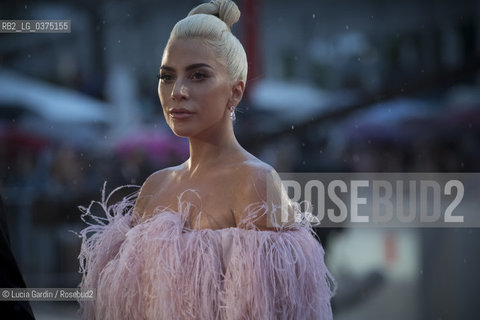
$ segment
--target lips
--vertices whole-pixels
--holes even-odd
[[[193,114],[194,116],[194,112],[189,110],[185,108],[173,108],[169,110],[169,112],[170,116],[175,119],[183,119],[190,118]]]

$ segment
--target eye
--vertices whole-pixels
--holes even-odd
[[[161,73],[157,75],[157,77],[160,81],[165,82],[167,82],[173,80],[173,79],[172,75],[164,73]]]
[[[208,76],[205,72],[197,71],[195,71],[191,76],[192,79],[195,80],[201,80],[207,78]]]

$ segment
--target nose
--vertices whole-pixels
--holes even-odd
[[[176,100],[188,99],[188,90],[184,83],[183,82],[183,81],[180,77],[176,80],[171,93],[171,97]]]

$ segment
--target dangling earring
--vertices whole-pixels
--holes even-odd
[[[232,105],[230,108],[231,113],[230,111],[230,118],[232,121],[236,120],[235,109],[234,105],[233,107]]]

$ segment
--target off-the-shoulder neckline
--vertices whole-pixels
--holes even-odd
[[[230,231],[235,232],[249,232],[254,231],[273,232],[275,233],[281,231],[296,230],[301,227],[298,225],[291,225],[284,227],[272,228],[269,230],[260,229],[255,227],[245,228],[241,228],[237,226],[227,227],[216,229],[211,228],[193,229],[183,226],[182,229],[182,233],[188,233],[193,232],[197,233],[206,232],[211,232],[222,233]],[[165,215],[165,214],[173,216],[177,218],[179,223],[183,223],[184,221],[180,215],[176,213],[171,211],[165,210],[164,212],[158,213],[143,221],[131,227],[142,224],[148,224],[152,222],[156,219],[161,219],[161,215]]]
[[[223,228],[215,229],[210,228],[194,229],[183,228],[183,233],[196,232],[208,232],[213,231],[211,232],[221,233],[229,231],[246,232],[256,231],[271,232],[275,232],[292,230],[297,229],[299,229],[295,227],[289,228],[285,228],[281,229],[281,228],[269,230],[257,229],[250,229],[235,227],[227,227]]]
[[[123,215],[130,218],[129,224],[131,229],[139,225],[143,225],[157,219],[157,217],[165,215],[166,213],[176,217],[179,223],[185,222],[186,216],[183,211],[188,212],[188,207],[189,201],[182,200],[182,196],[185,192],[192,191],[196,194],[196,190],[188,189],[181,193],[178,198],[178,210],[167,207],[157,208],[159,211],[145,220],[140,217],[133,217],[133,211],[136,198],[138,194],[137,192],[133,193],[119,201],[111,205],[106,205],[114,193],[127,186],[118,187],[112,191],[106,197],[105,184],[102,193],[102,199],[99,201],[92,201],[88,207],[79,207],[84,213],[81,218],[85,221],[86,217],[90,217],[98,223],[104,224],[113,221],[117,217]],[[261,232],[271,232],[275,233],[282,231],[296,230],[306,228],[308,229],[312,227],[309,223],[297,222],[293,224],[285,225],[280,224],[267,230],[256,227],[254,222],[272,209],[276,211],[276,208],[271,208],[264,202],[255,202],[246,207],[247,212],[252,207],[252,215],[249,214],[241,221],[246,223],[246,228],[235,226],[213,229],[211,227],[199,229],[192,229],[188,227],[182,226],[182,233],[197,232],[195,233],[206,232],[214,232],[218,233],[233,232],[250,232],[254,231]],[[99,206],[106,212],[106,218],[97,217],[92,215],[91,208],[95,205]],[[298,211],[297,213],[303,216],[304,212]],[[259,216],[257,213],[259,208],[261,212]],[[203,211],[199,214],[205,214]]]

